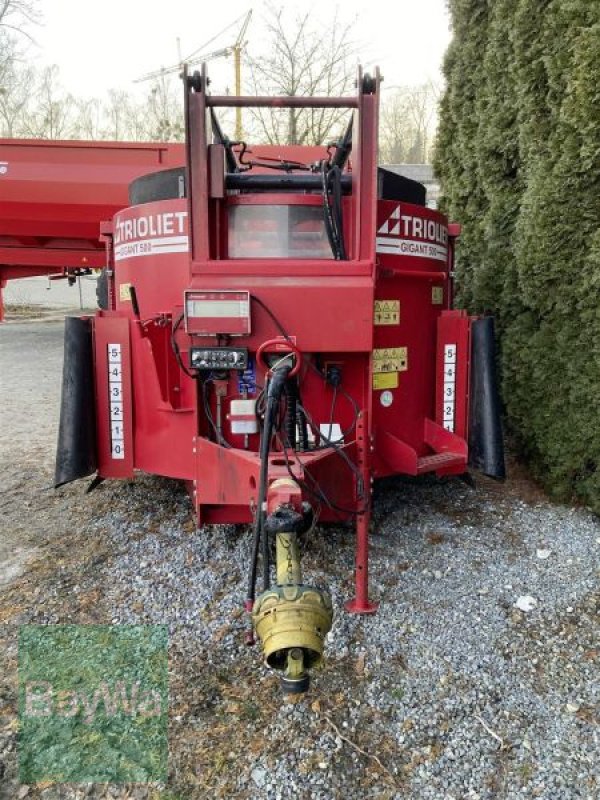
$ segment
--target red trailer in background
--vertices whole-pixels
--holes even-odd
[[[26,139],[0,139],[0,322],[3,318],[2,290],[8,280],[41,275],[75,276],[105,266],[105,248],[99,238],[101,221],[111,219],[118,210],[128,205],[128,186],[133,179],[150,171],[183,165],[185,156],[183,144],[32,140]]]

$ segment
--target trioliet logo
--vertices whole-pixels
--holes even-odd
[[[448,230],[446,225],[439,221],[409,214],[402,214],[401,205],[396,207],[379,228],[376,240],[376,252],[382,254],[405,255],[436,260],[446,262],[448,255]]]
[[[187,252],[189,248],[187,229],[187,211],[169,211],[141,216],[129,216],[132,212],[128,211],[120,214],[115,218],[114,233],[115,261],[141,256],[145,256],[161,253]]]

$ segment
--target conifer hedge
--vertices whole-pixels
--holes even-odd
[[[499,333],[502,388],[509,431],[538,476],[555,496],[565,499],[577,496],[600,513],[600,2],[596,0],[449,0],[455,34],[444,63],[447,87],[442,103],[435,167],[442,183],[444,212],[463,225],[457,264],[457,294],[462,305],[475,313],[494,312]]]

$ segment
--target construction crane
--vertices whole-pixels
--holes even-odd
[[[245,14],[240,16],[229,25],[185,58],[180,58],[177,64],[147,73],[133,82],[138,83],[183,71],[184,64],[191,68],[197,64],[232,55],[234,59],[235,96],[241,96],[241,59],[243,50],[246,44],[245,37],[252,15],[252,8]],[[207,47],[233,28],[237,27],[241,23],[238,34],[234,43],[207,53],[204,52]],[[242,109],[237,107],[236,114],[235,136],[238,141],[243,138],[242,123]]]

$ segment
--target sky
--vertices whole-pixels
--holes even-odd
[[[249,50],[261,52],[263,4],[249,0],[230,0],[225,4],[196,0],[102,0],[96,3],[91,0],[40,0],[43,22],[32,32],[37,43],[28,54],[40,66],[55,64],[59,65],[62,84],[66,90],[80,97],[101,97],[111,88],[139,92],[147,91],[147,86],[133,82],[147,72],[178,62],[177,37],[184,56],[194,51],[252,8],[253,14],[246,36]],[[356,18],[355,31],[359,58],[365,69],[378,64],[384,76],[384,89],[439,80],[442,58],[450,39],[449,20],[445,0],[370,0],[346,0],[337,7],[340,18],[347,23]],[[210,63],[209,72],[213,81],[213,92],[233,86],[233,60],[221,58]],[[316,16],[331,18],[336,5],[283,1],[276,4],[303,11],[314,7]],[[232,44],[238,32],[233,30],[208,45],[209,51]]]

